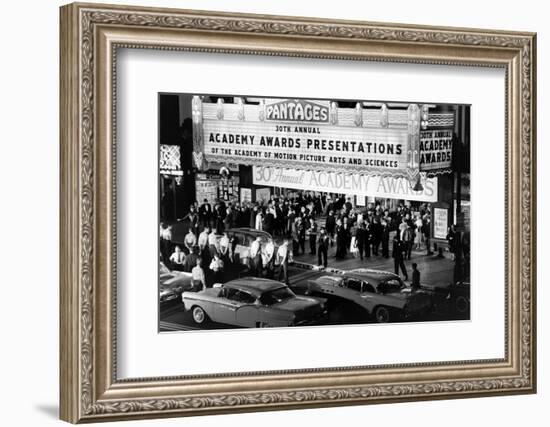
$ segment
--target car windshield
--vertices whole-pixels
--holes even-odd
[[[400,292],[405,286],[403,282],[400,281],[402,280],[396,279],[390,279],[379,283],[379,284],[377,288],[378,293],[383,294],[393,293]]]
[[[295,294],[288,288],[284,287],[271,291],[267,292],[262,295],[260,299],[261,303],[265,305],[271,305],[282,302],[295,297]]]
[[[345,283],[345,286],[349,289],[359,292],[361,292],[362,286],[360,281],[359,280],[351,279],[347,279]]]

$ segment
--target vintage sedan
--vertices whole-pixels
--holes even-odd
[[[160,262],[159,273],[159,300],[161,304],[166,302],[180,300],[181,296],[183,292],[192,289],[192,278],[191,273],[169,270],[163,262]]]
[[[461,282],[457,282],[453,284],[449,287],[449,293],[448,297],[456,314],[463,315],[470,315],[470,283],[465,281]]]
[[[470,285],[469,281],[458,281],[460,282],[448,283],[438,283],[430,285],[426,284],[422,285],[422,289],[431,294],[436,306],[441,310],[444,310],[455,315],[460,319],[469,317],[470,313]]]
[[[305,296],[298,296],[284,284],[277,281],[252,277],[247,277],[230,281],[222,285],[218,284],[199,292],[183,292],[182,297],[185,311],[190,311],[195,323],[202,324],[210,320],[215,322],[244,327],[272,327],[299,326],[315,324],[326,316],[326,311],[324,305],[325,299]]]
[[[316,295],[328,298],[333,303],[350,303],[354,306],[362,308],[367,315],[377,322],[382,323],[399,320],[404,320],[419,315],[425,315],[432,311],[433,306],[431,296],[428,292],[411,288],[402,281],[399,276],[389,272],[362,268],[347,271],[337,270],[308,282],[307,295]]]

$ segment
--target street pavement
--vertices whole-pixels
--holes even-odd
[[[405,260],[405,265],[408,273],[409,281],[412,277],[412,263],[417,263],[417,267],[420,272],[421,283],[428,285],[446,286],[453,281],[454,260],[453,262],[448,255],[441,258],[435,254],[427,256],[425,247],[421,250],[413,250],[411,254],[411,260]],[[387,259],[379,255],[373,255],[363,260],[356,258],[349,254],[343,259],[339,259],[335,258],[336,246],[329,249],[327,260],[328,268],[347,270],[358,268],[366,268],[394,272],[394,260],[391,256]],[[306,254],[294,255],[294,261],[298,264],[304,264],[305,267],[309,266],[313,268],[317,268],[318,259],[317,255],[312,255],[308,252],[306,247]],[[300,276],[291,275],[291,284],[300,280]],[[402,279],[404,278],[400,270],[399,272]]]

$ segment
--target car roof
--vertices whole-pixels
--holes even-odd
[[[252,235],[257,236],[264,236],[270,238],[271,238],[271,236],[268,232],[248,227],[243,227],[241,228],[232,228],[227,230],[228,233],[240,233]]]
[[[324,278],[332,278],[332,280],[337,281],[342,278],[352,278],[360,280],[364,280],[376,286],[383,281],[391,279],[399,279],[399,276],[393,273],[385,271],[363,268],[358,268],[358,269],[335,271],[332,275],[328,276],[324,276]]]
[[[253,277],[245,277],[230,281],[224,284],[223,287],[230,287],[241,290],[246,291],[252,294],[257,297],[261,295],[266,292],[286,287],[286,285],[280,282],[273,280],[259,278]]]

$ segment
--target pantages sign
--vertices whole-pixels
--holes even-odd
[[[379,108],[366,108],[359,102],[355,108],[339,108],[335,102],[316,100],[262,98],[256,104],[246,104],[242,98],[235,98],[234,102],[225,104],[221,98],[216,102],[204,102],[200,96],[194,96],[192,102],[194,133],[194,163],[200,169],[204,169],[209,162],[214,162],[320,171],[355,173],[367,176],[388,176],[407,179],[412,187],[418,181],[420,174],[420,134],[421,120],[420,107],[412,103],[407,110],[388,109],[383,103]]]
[[[253,166],[253,183],[257,185],[333,193],[384,198],[390,198],[426,202],[436,202],[438,198],[438,178],[427,178],[422,173],[422,189],[417,191],[412,188],[404,177],[385,177],[364,175],[341,172],[319,171],[290,169],[261,166]]]
[[[325,123],[329,121],[329,109],[328,105],[324,105],[306,100],[284,100],[266,105],[265,110],[265,120],[276,121],[299,121]]]

